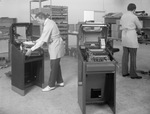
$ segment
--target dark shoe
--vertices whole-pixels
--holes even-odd
[[[127,74],[121,76],[126,77],[130,75],[129,72],[128,74]]]
[[[141,76],[137,76],[135,77],[131,77],[131,79],[142,79],[142,77]]]

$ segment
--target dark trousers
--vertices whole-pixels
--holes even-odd
[[[126,75],[126,74],[130,73],[130,77],[136,77],[137,76],[136,71],[136,62],[137,48],[133,48],[123,47],[123,51],[122,62],[122,75]],[[128,71],[128,70],[129,56],[130,58],[130,71]]]
[[[60,62],[60,58],[52,60],[50,60],[51,72],[50,71],[49,85],[50,87],[54,87],[56,82],[58,83],[62,83],[63,81],[61,70]]]

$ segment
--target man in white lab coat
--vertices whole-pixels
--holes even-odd
[[[26,53],[27,56],[30,56],[32,52],[40,47],[45,43],[47,43],[48,47],[48,50],[50,58],[50,63],[51,69],[49,81],[48,86],[41,90],[44,91],[49,91],[55,89],[55,84],[57,84],[59,86],[64,86],[64,84],[61,72],[60,60],[64,55],[64,44],[62,38],[60,36],[60,32],[55,22],[47,17],[48,16],[41,12],[39,12],[35,17],[39,23],[43,25],[44,26],[43,29],[42,33],[39,39],[37,41],[36,39],[36,44],[32,47]]]
[[[122,16],[120,22],[122,33],[122,44],[123,48],[122,65],[122,73],[123,77],[130,76],[132,80],[133,79],[141,79],[142,77],[137,75],[136,70],[136,62],[137,48],[139,48],[138,40],[136,31],[137,29],[141,29],[142,27],[142,26],[137,16],[134,14],[136,9],[136,5],[132,3],[130,3],[127,8],[128,11],[124,14]],[[128,71],[128,66],[129,58],[129,54],[130,56],[130,71]]]

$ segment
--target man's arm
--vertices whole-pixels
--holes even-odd
[[[30,49],[33,51],[37,49],[43,45],[44,43],[44,41],[40,41],[40,40]]]
[[[38,41],[32,48],[28,49],[25,55],[28,56],[30,56],[32,52],[33,51],[37,49],[43,45],[44,43],[44,41]]]
[[[135,23],[138,30],[139,28],[139,31],[142,27],[142,25],[139,19],[138,18],[138,17],[135,18]]]
[[[50,34],[52,30],[52,25],[51,27],[49,23],[44,26],[42,34],[38,40],[36,40],[36,44],[30,49],[25,53],[27,54],[25,55],[30,56],[32,52],[33,51],[37,49],[43,45],[45,43],[43,42],[48,42]]]

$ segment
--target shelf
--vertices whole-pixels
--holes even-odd
[[[150,20],[150,16],[139,16],[137,17],[141,20]]]
[[[59,28],[60,31],[64,31],[62,30],[68,31],[68,29],[66,28]]]
[[[68,35],[68,32],[62,32],[59,34],[64,35]]]
[[[66,6],[59,6],[47,5],[42,6],[45,8],[50,8],[50,7],[54,9],[68,9],[68,7]]]
[[[11,38],[8,36],[0,36],[0,40],[9,40]]]
[[[57,26],[61,28],[66,27],[68,27],[68,24],[57,24]]]
[[[143,28],[141,29],[143,30],[150,30],[150,27],[145,27]]]
[[[29,2],[43,2],[48,0],[32,0]]]
[[[82,30],[85,32],[101,32],[101,30]]]
[[[52,15],[52,19],[56,19],[54,18],[59,19],[63,19],[67,17],[62,15],[59,15],[55,16],[57,15]]]

